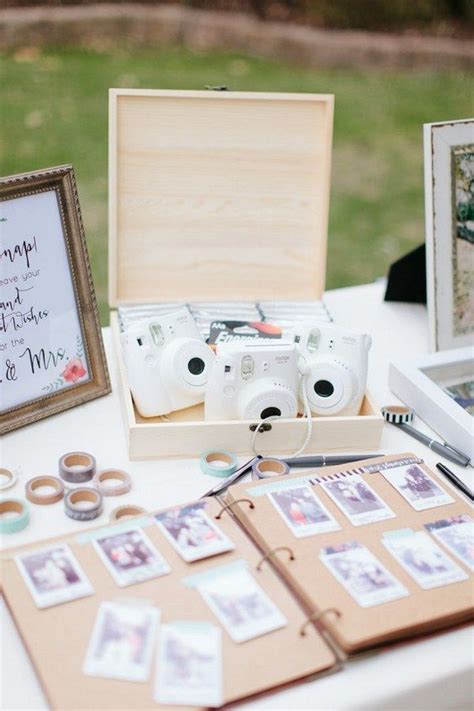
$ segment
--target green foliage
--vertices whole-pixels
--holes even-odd
[[[473,78],[459,74],[365,72],[353,70],[311,71],[273,62],[236,55],[194,53],[183,49],[129,51],[118,47],[112,54],[80,50],[55,50],[42,53],[33,48],[0,58],[0,83],[3,92],[0,107],[0,176],[67,163],[74,164],[103,324],[108,321],[107,292],[107,89],[112,86],[197,89],[209,85],[226,84],[236,90],[335,92],[336,100],[327,288],[367,282],[385,274],[391,262],[424,240],[422,123],[466,117],[472,113]]]

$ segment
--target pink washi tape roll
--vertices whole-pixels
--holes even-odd
[[[104,496],[118,496],[129,492],[132,485],[131,477],[128,473],[122,470],[114,469],[106,469],[94,474],[93,483],[101,493]],[[104,483],[110,480],[118,480],[119,484],[114,484]]]

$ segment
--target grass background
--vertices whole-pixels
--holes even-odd
[[[334,93],[336,98],[327,280],[327,288],[368,282],[386,273],[390,263],[424,240],[422,123],[462,118],[472,115],[474,79],[460,73],[430,73],[342,70],[310,70],[233,54],[192,52],[186,49],[94,51],[25,48],[11,55],[0,55],[0,176],[67,163],[74,164],[102,322],[108,323],[107,286],[107,87],[202,88],[207,84],[225,84],[236,90],[291,91]]]

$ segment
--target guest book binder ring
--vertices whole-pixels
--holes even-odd
[[[291,548],[287,546],[279,546],[274,548],[264,555],[260,560],[256,567],[256,571],[260,571],[263,563],[267,560],[275,553],[280,550],[286,550],[289,554],[289,560],[294,560],[295,556]]]
[[[336,608],[330,607],[332,608],[327,608],[323,610],[312,614],[306,620],[302,625],[300,629],[300,636],[306,636],[306,630],[307,626],[311,624],[320,620],[324,616],[329,613],[333,613],[338,618],[342,617],[342,613]]]
[[[246,498],[241,498],[227,504],[223,506],[219,512],[215,517],[217,520],[221,518],[222,513],[226,510],[230,508],[234,505],[241,502],[247,502],[249,505],[250,510],[255,508],[254,504],[250,499]]]

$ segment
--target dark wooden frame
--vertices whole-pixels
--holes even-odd
[[[73,167],[68,165],[49,169],[0,178],[0,202],[20,197],[28,196],[51,190],[56,191],[72,282],[90,377],[85,383],[78,383],[58,391],[19,405],[0,413],[0,435],[107,394],[111,391],[110,382],[99,322],[97,305],[90,267]]]

